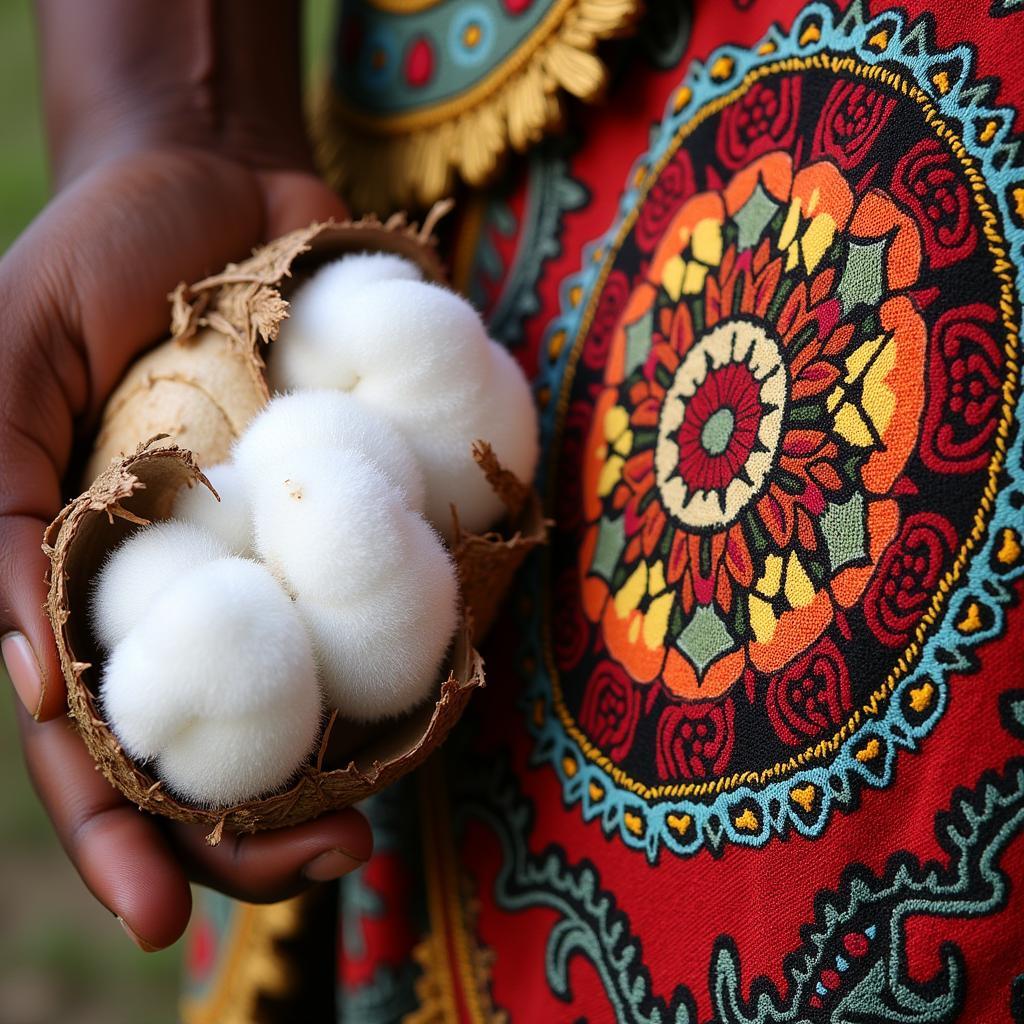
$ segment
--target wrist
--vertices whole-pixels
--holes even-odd
[[[303,119],[299,62],[299,5],[279,3],[253,6],[244,0],[175,0],[174,4],[140,3],[136,0],[93,0],[86,6],[74,0],[38,0],[43,56],[44,91],[55,187],[59,189],[95,164],[142,149],[184,147],[209,150],[256,168],[312,168]]]

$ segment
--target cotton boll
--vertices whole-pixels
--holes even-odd
[[[207,469],[206,475],[219,497],[219,501],[206,487],[199,484],[183,488],[173,506],[172,517],[177,520],[193,523],[220,538],[233,555],[252,556],[252,519],[248,497],[239,470],[229,462]]]
[[[530,449],[536,446],[536,422],[525,378],[503,350],[497,357],[477,313],[464,299],[434,285],[392,281],[367,288],[351,306],[343,337],[340,333],[337,344],[347,352],[356,381],[350,393],[398,428],[414,451],[427,479],[426,515],[449,539],[451,535],[450,504],[457,503],[466,529],[481,530],[501,516],[502,506],[472,458],[472,441],[501,432],[501,445],[516,454],[524,447],[520,462],[530,462]],[[524,437],[518,440],[514,424],[524,409],[527,417],[521,427]]]
[[[483,440],[490,444],[502,465],[527,484],[532,481],[539,453],[537,417],[529,384],[514,357],[496,342],[488,342],[492,366],[485,399],[466,409],[462,417],[450,421],[434,432],[421,431],[410,438],[428,480],[426,514],[450,541],[452,532],[451,503],[456,505],[462,528],[471,532],[483,532],[501,518],[505,511],[503,504],[472,456],[473,442]]]
[[[293,324],[324,337],[334,330],[338,320],[346,316],[348,303],[367,286],[386,281],[422,281],[422,272],[418,266],[406,258],[391,253],[377,252],[365,252],[348,254],[323,266],[295,292],[290,304],[289,317],[284,326]]]
[[[274,473],[263,475],[252,490],[256,544],[259,555],[296,596],[325,603],[337,603],[379,589],[403,541],[407,520],[416,515],[408,511],[397,488],[368,460],[358,453],[319,448],[299,449],[282,459]]]
[[[295,714],[296,709],[284,701],[257,714],[236,720],[195,721],[170,744],[157,759],[157,773],[170,790],[190,804],[225,807],[270,794],[285,786],[310,754],[320,729],[319,698],[313,728]]]
[[[269,475],[278,474],[294,452],[307,448],[327,448],[359,453],[372,462],[401,490],[410,509],[422,512],[425,502],[425,486],[423,472],[409,443],[387,420],[342,392],[326,390],[309,390],[275,397],[252,422],[235,446],[234,460],[249,487],[256,486]]]
[[[483,399],[491,370],[486,333],[477,311],[460,296],[439,286],[422,282],[388,281],[366,287],[350,302],[348,316],[333,337],[338,357],[356,379],[350,390],[365,404],[383,414],[404,431],[430,429],[448,419],[464,415],[464,407]]]
[[[403,547],[395,552],[380,588],[372,594],[334,606],[300,597],[296,604],[309,630],[329,705],[337,708],[345,717],[368,721],[401,715],[426,699],[433,690],[445,654],[458,622],[458,585],[454,566],[436,533],[421,518],[405,512],[406,528]]]
[[[293,603],[264,567],[246,559],[223,558],[185,574],[156,601],[141,622],[117,645],[106,665],[101,684],[101,704],[111,728],[130,756],[141,761],[155,759],[157,773],[170,790],[193,804],[228,806],[283,786],[311,752],[321,723],[321,698],[309,636]]]
[[[164,591],[193,569],[232,554],[223,540],[195,523],[169,520],[136,530],[112,552],[99,572],[93,591],[91,609],[93,630],[101,646],[109,650],[127,635]]]
[[[282,325],[278,340],[271,346],[268,364],[268,379],[273,390],[286,391],[295,388],[331,387],[345,389],[351,386],[353,379],[343,365],[332,360],[333,338],[338,327],[347,317],[350,303],[366,286],[382,281],[421,281],[422,273],[414,263],[395,255],[384,253],[350,254],[322,268],[296,292],[291,302],[289,317]]]

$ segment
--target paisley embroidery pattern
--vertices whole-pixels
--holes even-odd
[[[1016,172],[1010,111],[987,108],[988,90],[973,84],[969,48],[922,56],[922,23],[908,27],[894,11],[868,21],[856,6],[840,17],[824,4],[811,4],[786,35],[775,29],[752,51],[726,46],[691,68],[622,198],[620,219],[586,252],[584,271],[563,286],[564,313],[551,327],[550,357],[538,391],[555,395],[544,419],[558,528],[546,572],[554,596],[533,627],[544,641],[524,654],[534,673],[526,704],[536,759],[558,772],[566,801],[654,859],[663,845],[680,854],[733,842],[756,846],[790,827],[812,836],[865,785],[888,785],[899,747],[916,748],[944,711],[948,670],[964,663],[966,649],[1001,631],[1007,579],[1019,574],[1020,439],[1009,449],[1018,398],[1018,294],[1023,234],[1012,214]],[[968,303],[951,283],[960,276],[977,283]]]
[[[567,159],[573,144],[564,138],[551,138],[539,144],[531,154],[527,166],[526,200],[518,220],[501,189],[482,200],[478,231],[472,237],[471,259],[466,261],[471,270],[460,278],[456,262],[454,284],[479,308],[489,308],[488,329],[491,337],[512,349],[522,345],[524,323],[540,311],[537,287],[546,265],[562,253],[560,233],[564,216],[569,212],[583,207],[588,200],[587,190],[569,174]],[[506,264],[495,241],[500,237],[514,237],[517,241],[514,254]]]
[[[1024,760],[1009,760],[1002,772],[987,771],[971,791],[959,790],[950,809],[937,814],[934,827],[943,857],[926,863],[907,853],[895,853],[880,874],[856,863],[847,866],[835,891],[820,890],[814,897],[814,919],[802,931],[802,946],[784,957],[784,991],[765,977],[744,980],[739,951],[729,934],[717,938],[708,973],[716,1024],[768,1024],[781,1021],[828,1020],[934,1024],[956,1020],[968,981],[960,948],[954,942],[943,942],[940,962],[927,981],[913,979],[908,970],[904,936],[910,917],[946,919],[949,934],[966,918],[996,914],[1007,905],[1011,885],[999,862],[1004,850],[1024,829]],[[668,999],[654,991],[640,940],[631,930],[630,922],[590,862],[573,863],[560,846],[531,854],[523,838],[530,833],[532,812],[506,771],[492,766],[465,782],[464,815],[483,820],[502,842],[503,868],[495,883],[496,901],[508,914],[543,907],[559,915],[550,932],[544,958],[548,985],[557,996],[571,1002],[570,965],[574,957],[586,958],[597,972],[615,1020],[648,1024],[698,1024],[694,995],[686,985],[677,985]],[[1012,731],[1020,735],[1020,717],[1013,720]]]

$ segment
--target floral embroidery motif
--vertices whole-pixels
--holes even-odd
[[[548,666],[527,697],[538,760],[551,763],[562,778],[565,798],[653,858],[662,844],[683,853],[729,841],[757,844],[790,826],[812,834],[823,828],[832,807],[853,801],[859,785],[887,785],[898,747],[927,733],[944,709],[949,654],[990,634],[957,627],[973,597],[991,601],[997,582],[1021,568],[992,552],[1010,512],[995,499],[1007,471],[1018,472],[1005,442],[1015,415],[1019,230],[1007,206],[1009,165],[992,154],[1007,138],[955,132],[943,105],[959,101],[971,78],[967,60],[960,82],[932,78],[889,11],[883,33],[856,10],[843,17],[812,3],[786,37],[775,29],[753,52],[727,46],[692,68],[632,177],[620,222],[586,253],[585,270],[563,287],[567,312],[552,325],[552,360],[542,388],[560,396],[546,415],[557,526],[549,566],[553,594],[538,661]],[[956,279],[977,281],[967,305]]]
[[[332,184],[358,209],[381,212],[414,206],[427,206],[451,193],[459,180],[474,186],[492,182],[505,156],[512,151],[525,152],[563,121],[565,93],[587,102],[600,97],[609,74],[597,51],[601,42],[632,31],[641,14],[640,0],[347,0],[340,12],[335,66],[319,97],[314,124],[320,162]],[[658,38],[662,46],[688,34],[688,17],[677,14],[673,25],[665,25]],[[355,162],[346,156],[357,146],[363,157]]]
[[[584,463],[583,607],[600,624],[609,653],[641,684],[657,678],[675,697],[705,701],[726,695],[747,672],[771,679],[860,601],[878,561],[898,532],[900,506],[894,492],[914,449],[924,403],[925,325],[907,293],[916,283],[921,257],[919,237],[891,197],[876,189],[858,198],[834,165],[824,158],[796,171],[790,154],[773,150],[759,157],[720,190],[696,193],[677,212],[614,328]],[[862,297],[865,274],[876,292]]]

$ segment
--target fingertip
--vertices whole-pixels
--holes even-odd
[[[141,821],[136,808],[125,806],[109,814],[101,827],[91,828],[89,838],[81,842],[77,852],[77,865],[91,891],[117,918],[139,947],[149,952],[167,948],[182,937],[191,915],[192,899],[190,885],[170,852],[156,842],[156,836],[148,833],[152,826]]]
[[[38,721],[50,720],[62,714],[66,707],[66,692],[51,625],[45,610],[48,597],[46,578],[49,562],[40,545],[46,524],[36,517],[10,515],[0,518],[0,561],[5,579],[0,599],[0,608],[6,607],[7,615],[0,614],[0,652],[14,688],[27,712]]]
[[[38,661],[27,638],[19,632],[9,632],[0,639],[0,653],[10,681],[25,710],[34,718],[38,717],[43,695],[42,675]]]
[[[336,813],[339,819],[338,823],[351,838],[348,848],[348,852],[358,859],[364,862],[369,860],[373,853],[374,841],[372,828],[367,818],[357,808],[351,807]]]
[[[193,880],[239,899],[250,902],[271,902],[296,895],[311,884],[337,878],[361,866],[370,858],[373,848],[373,837],[369,823],[360,812],[351,808],[332,812],[300,825],[252,834],[227,836],[215,847],[207,846],[200,827],[176,825],[172,831],[179,849],[190,865]]]
[[[39,722],[49,721],[63,714],[66,708],[66,696],[56,650],[48,630],[32,629],[31,625],[26,629],[35,636],[16,631],[8,632],[0,640],[0,654],[12,685],[24,708],[32,718]]]
[[[154,820],[121,797],[95,769],[95,764],[70,722],[37,723],[21,712],[18,717],[29,774],[65,851],[94,897],[149,947],[160,950],[176,941],[184,931],[191,913],[191,891],[187,878]]]
[[[266,233],[269,238],[274,238],[293,230],[306,227],[315,221],[344,220],[349,216],[349,211],[338,195],[331,190],[323,180],[311,173],[295,171],[274,171],[264,173],[263,177],[266,207]]]
[[[32,645],[40,672],[40,692],[38,702],[33,716],[37,722],[50,721],[64,715],[67,710],[67,698],[62,671],[52,635],[48,627],[45,636],[37,636]]]

